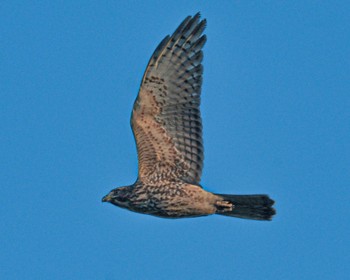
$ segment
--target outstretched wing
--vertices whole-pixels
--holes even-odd
[[[187,17],[171,36],[166,36],[156,49],[151,58],[144,74],[138,96],[134,104],[131,120],[131,124],[137,144],[139,169],[139,180],[146,182],[152,182],[180,180],[192,183],[199,183],[203,165],[203,158],[202,125],[200,111],[200,99],[203,68],[201,63],[203,58],[202,48],[206,41],[206,35],[201,35],[206,25],[205,19],[201,21],[199,13],[192,17]]]

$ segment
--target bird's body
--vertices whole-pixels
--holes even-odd
[[[138,182],[131,186],[124,187],[127,194],[127,199],[122,203],[116,205],[128,209],[132,211],[156,216],[166,218],[170,218],[193,217],[214,214],[216,210],[215,204],[220,198],[213,194],[204,190],[198,186],[184,183],[179,181],[180,182],[165,182],[161,184],[149,185]]]
[[[187,17],[171,36],[166,36],[156,49],[149,62],[142,80],[140,90],[134,105],[131,120],[131,124],[137,145],[139,169],[137,181],[131,186],[116,188],[103,198],[103,200],[135,212],[168,218],[194,217],[215,214],[259,220],[269,220],[276,213],[272,206],[274,201],[265,195],[228,195],[214,194],[203,190],[200,184],[204,155],[202,135],[202,122],[200,112],[200,100],[203,68],[202,64],[203,54],[202,49],[206,41],[206,36],[201,34],[205,30],[206,20],[199,20],[201,15],[197,14],[193,17]]]

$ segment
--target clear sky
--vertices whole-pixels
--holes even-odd
[[[350,271],[350,36],[350,1],[0,1],[1,38],[0,57],[0,121],[1,125],[0,168],[1,183],[0,208],[0,279],[346,279]],[[204,80],[201,106],[204,126],[205,160],[202,185],[208,190],[220,193],[266,193],[276,200],[277,217],[270,223],[215,216],[194,219],[170,220],[132,213],[101,202],[101,198],[114,187],[132,184],[137,177],[137,161],[135,145],[129,124],[131,109],[148,59],[162,38],[173,31],[185,17],[198,11],[208,20],[206,32],[208,40],[204,50]]]

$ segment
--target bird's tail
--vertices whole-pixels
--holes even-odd
[[[217,210],[216,214],[247,219],[262,220],[271,220],[272,216],[276,214],[275,210],[272,206],[275,202],[266,195],[236,195],[216,194],[224,199],[223,203],[216,204]],[[228,207],[229,204],[232,207]]]

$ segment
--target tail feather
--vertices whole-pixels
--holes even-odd
[[[262,220],[271,220],[273,215],[277,214],[275,210],[272,206],[275,202],[266,195],[238,195],[216,194],[224,199],[224,200],[233,204],[233,207],[231,211],[227,211],[226,209],[222,209],[218,208],[216,214],[235,217],[247,219]]]

